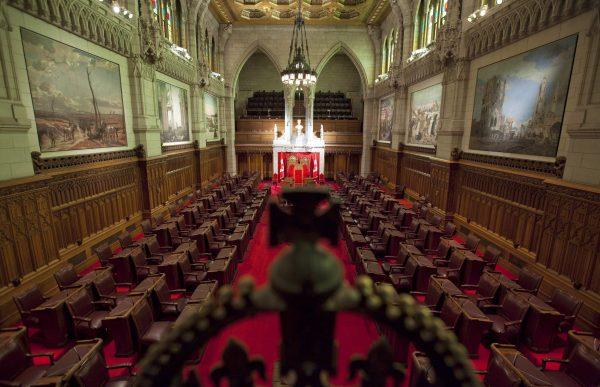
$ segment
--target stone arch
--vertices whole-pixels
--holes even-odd
[[[283,70],[277,60],[275,56],[272,52],[257,40],[246,50],[246,51],[242,56],[240,61],[238,63],[234,68],[235,69],[230,79],[233,80],[231,89],[234,94],[237,87],[240,73],[249,58],[257,52],[260,52],[267,56],[279,73]]]
[[[352,49],[342,42],[337,42],[325,55],[318,64],[315,69],[318,76],[326,65],[336,54],[341,53],[347,55],[355,67],[358,72],[361,79],[361,85],[363,96],[366,91],[369,81],[369,79],[363,66],[357,55],[354,53]]]

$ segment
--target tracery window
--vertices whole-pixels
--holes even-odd
[[[181,47],[184,47],[182,24],[182,9],[180,0],[150,0],[151,12],[157,23],[161,26],[161,31],[164,37],[171,42]]]
[[[211,39],[211,70],[215,72],[217,72],[217,62],[215,52],[216,49],[215,44],[215,40],[213,36]]]
[[[448,0],[421,0],[415,17],[414,41],[413,48],[417,49],[426,47],[436,40],[438,32],[441,27],[445,22],[448,6]]]
[[[383,43],[382,48],[382,53],[381,70],[381,74],[383,74],[387,73],[388,53],[388,48],[387,37],[386,37]]]

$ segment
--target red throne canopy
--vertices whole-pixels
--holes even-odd
[[[319,170],[319,153],[315,152],[279,152],[278,156],[279,170],[279,174],[280,178],[289,177],[293,177],[296,183],[302,183],[303,179],[309,177],[318,178]]]

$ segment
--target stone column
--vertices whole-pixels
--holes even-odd
[[[394,101],[394,120],[392,130],[392,137],[391,148],[396,150],[400,149],[405,140],[407,115],[408,100],[407,95],[407,86],[400,86],[396,89]]]
[[[224,134],[226,133],[225,139],[226,147],[226,167],[228,172],[232,174],[237,174],[237,163],[235,145],[235,109],[234,104],[233,91],[229,90],[226,96],[222,98],[221,105],[225,108],[221,110],[223,114],[221,116],[224,121],[225,121],[223,126],[225,130]]]
[[[294,125],[293,122],[294,92],[295,94],[296,86],[284,85],[285,112],[285,119],[284,138],[288,143],[292,136],[292,130]]]
[[[314,138],[313,123],[313,113],[315,93],[315,85],[311,86],[303,87],[302,89],[304,93],[305,119],[305,123],[304,123],[306,135],[305,136],[305,141],[310,141],[310,139]]]
[[[13,41],[10,36],[11,33],[18,34],[20,30],[11,28],[8,19],[3,1],[0,5],[0,48],[3,52],[0,56],[0,180],[5,180],[33,175],[34,171],[30,152],[37,149],[34,143],[29,140],[35,137],[33,124],[27,116],[27,111],[21,100],[19,88],[19,84],[13,59],[12,42],[17,41],[15,37]]]
[[[362,148],[361,167],[360,172],[362,176],[367,176],[371,169],[371,147],[374,137],[375,139],[377,128],[377,113],[378,99],[374,97],[373,98],[372,91],[369,96],[365,98],[364,102],[363,129],[363,141]]]
[[[374,50],[375,60],[375,76],[381,74],[382,65],[381,60],[382,62],[381,53],[381,31],[380,26],[368,25],[368,32],[372,42]]]
[[[469,63],[465,60],[460,59],[451,63],[444,72],[443,81],[442,103],[440,109],[441,122],[440,129],[437,136],[437,145],[436,156],[448,160],[452,158],[452,153],[455,148],[461,149],[465,123],[466,96],[467,90]]]

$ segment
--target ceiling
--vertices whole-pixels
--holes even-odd
[[[389,1],[385,0],[303,0],[302,9],[307,25],[323,25],[356,26],[371,24],[379,24],[390,11]],[[297,12],[298,0],[211,0],[210,5],[214,15],[223,23],[230,23],[238,25],[264,25],[293,24]]]

